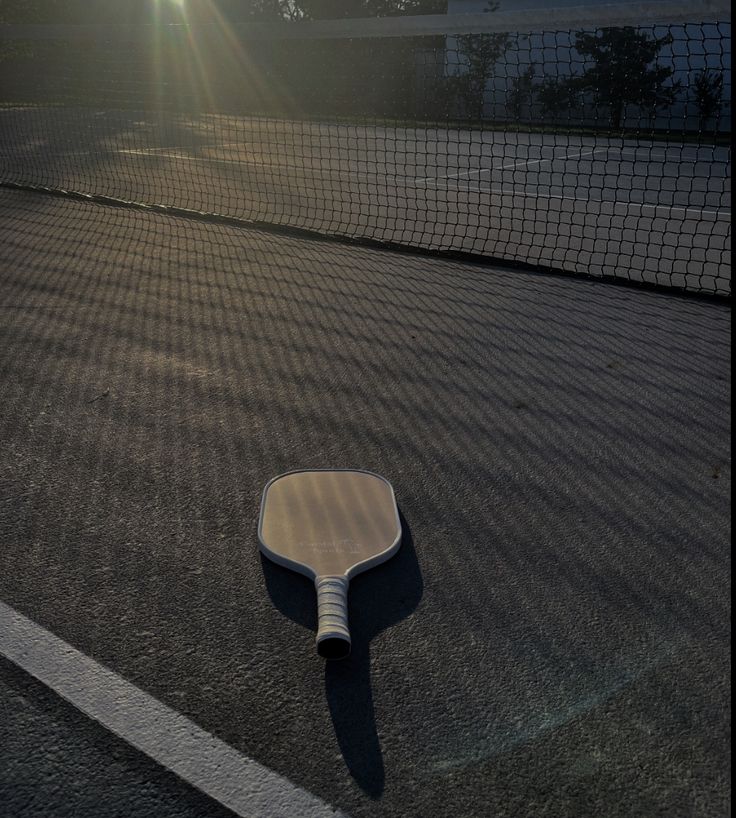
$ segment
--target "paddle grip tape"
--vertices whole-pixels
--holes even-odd
[[[347,605],[348,581],[345,577],[337,576],[323,576],[316,578],[315,583],[317,594],[318,616],[318,630],[316,641],[318,646],[326,640],[340,640],[347,643],[344,649],[348,652],[351,640],[348,624],[348,609]]]

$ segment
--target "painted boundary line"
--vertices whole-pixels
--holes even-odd
[[[314,177],[337,177],[337,181],[344,180],[362,180],[374,184],[385,177],[391,179],[398,185],[404,184],[408,188],[474,192],[479,194],[582,202],[586,207],[593,203],[612,204],[626,209],[661,210],[667,213],[678,212],[690,214],[714,216],[716,220],[731,220],[730,210],[723,209],[699,208],[678,205],[629,202],[621,200],[602,200],[537,192],[529,193],[522,190],[464,185],[461,177],[486,174],[549,162],[571,160],[603,151],[609,148],[597,148],[589,151],[557,157],[549,157],[530,160],[522,160],[503,166],[483,168],[464,173],[418,179],[408,176],[375,174],[369,174],[338,168],[300,166],[286,163],[280,164],[266,164],[249,159],[235,160],[193,157],[182,154],[162,153],[163,149],[121,149],[117,152],[124,155],[137,155],[168,158],[195,163],[232,165],[267,170],[279,169],[298,170],[304,176],[310,174]],[[447,181],[453,185],[436,184]]]
[[[85,714],[161,765],[242,818],[302,816],[313,818],[345,816],[313,795],[226,744],[153,697],[133,685],[5,604],[0,601],[0,654],[34,677]]]
[[[487,168],[482,168],[474,170],[434,177],[428,177],[417,179],[417,183],[433,182],[439,180],[461,179],[462,177],[466,177],[499,171],[514,169],[518,167],[527,167],[557,160],[566,161],[597,153],[609,149],[606,147],[601,147],[581,152],[560,156],[543,157],[534,159],[520,159],[508,164],[501,165],[497,167],[492,166]]]

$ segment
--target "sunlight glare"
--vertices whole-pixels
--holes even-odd
[[[153,0],[155,37],[151,68],[154,75],[157,99],[162,106],[169,104],[178,109],[204,113],[223,112],[223,108],[246,104],[252,107],[296,111],[298,106],[289,91],[272,77],[265,77],[251,54],[217,6],[217,0],[200,0],[196,3],[185,0]],[[174,21],[185,28],[177,32],[169,31],[169,24]]]

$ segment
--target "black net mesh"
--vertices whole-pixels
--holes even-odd
[[[0,26],[0,180],[3,184],[77,193],[452,254],[466,254],[540,268],[658,284],[703,293],[730,294],[730,13],[703,13],[713,6],[694,4],[686,15],[658,10],[656,18],[643,7],[627,22],[606,7],[579,24],[544,11],[527,16],[494,14],[447,17],[443,32],[436,17],[342,23],[240,28],[219,25],[139,27]]]

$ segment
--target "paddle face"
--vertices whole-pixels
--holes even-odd
[[[270,481],[264,490],[258,532],[262,552],[276,562],[313,578],[322,577],[351,577],[391,557],[400,548],[401,526],[392,486],[384,479],[370,472],[347,470],[314,470],[288,473]]]

